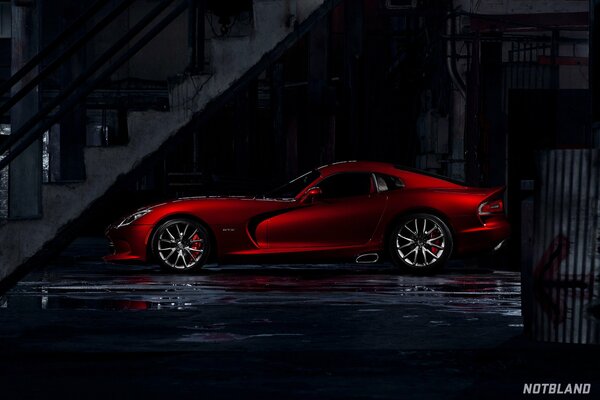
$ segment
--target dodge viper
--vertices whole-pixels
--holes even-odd
[[[451,255],[459,255],[499,249],[509,236],[510,228],[505,216],[503,199],[504,187],[488,189],[471,187],[436,176],[386,163],[349,161],[327,165],[311,171],[264,195],[251,197],[200,197],[184,198],[143,208],[109,226],[106,231],[114,253],[105,257],[106,261],[129,261],[156,262],[169,271],[189,271],[200,267],[210,261],[224,263],[250,259],[300,261],[352,260],[358,263],[374,263],[386,257],[403,270],[416,273],[428,273],[440,270]]]

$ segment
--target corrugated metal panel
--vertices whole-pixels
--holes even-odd
[[[0,2],[0,38],[11,38],[11,4],[8,2]]]
[[[569,343],[598,343],[598,320],[592,315],[590,306],[598,302],[598,278],[600,271],[598,214],[599,210],[600,154],[599,150],[553,150],[540,153],[537,160],[538,181],[536,185],[533,264],[524,277],[524,305],[530,304],[531,309],[524,313],[528,319],[524,323],[536,340]]]

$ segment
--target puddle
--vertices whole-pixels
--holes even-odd
[[[353,305],[364,306],[357,311],[364,312],[384,311],[380,306],[403,305],[430,305],[442,310],[469,314],[476,313],[490,313],[513,317],[520,316],[520,274],[510,272],[491,272],[484,274],[471,274],[451,273],[428,277],[401,276],[387,272],[379,274],[369,270],[359,273],[346,270],[268,270],[254,270],[250,273],[238,270],[234,271],[193,275],[175,275],[135,270],[127,274],[117,274],[115,269],[106,268],[103,264],[84,265],[79,269],[67,269],[62,273],[34,272],[10,291],[4,298],[0,298],[0,308],[19,307],[26,302],[28,307],[37,302],[40,308],[46,310],[66,309],[147,311],[152,310],[199,310],[208,305],[320,305],[343,306]],[[417,318],[406,314],[403,318]],[[266,319],[255,323],[269,323]]]
[[[179,342],[206,343],[219,343],[237,341],[259,338],[268,338],[278,336],[304,336],[303,334],[283,333],[244,335],[228,333],[222,332],[224,333],[196,333],[184,336],[178,339]]]
[[[451,324],[445,321],[429,321],[430,324],[437,326],[451,326]]]

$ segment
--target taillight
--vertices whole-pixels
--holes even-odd
[[[479,206],[478,213],[481,216],[497,214],[502,214],[504,211],[503,201],[504,200],[500,199],[484,202]]]

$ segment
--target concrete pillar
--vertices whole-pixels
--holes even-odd
[[[480,63],[480,41],[477,39],[473,41],[471,56],[471,67],[469,72],[467,88],[467,96],[465,128],[465,175],[467,184],[477,186],[481,183],[480,154],[479,143],[480,145],[479,117]]]
[[[284,103],[288,112],[286,112],[287,117],[284,121],[285,131],[285,159],[286,157],[285,171],[287,178],[295,177],[299,173],[298,152],[298,127],[300,118],[299,114],[298,95],[292,94],[289,98],[289,100]]]
[[[363,108],[360,104],[360,92],[363,84],[361,71],[364,43],[364,2],[360,1],[347,1],[345,4],[345,21],[344,78],[344,92],[345,112],[350,151],[349,158],[358,158],[362,155],[361,146],[363,135],[363,123],[362,112]]]
[[[60,135],[59,139],[60,147],[59,157],[60,161],[60,168],[59,175],[61,181],[80,181],[85,179],[85,172],[84,157],[83,153],[86,142],[86,111],[85,104],[80,104],[63,118],[60,124]],[[80,51],[70,58],[60,69],[60,81],[63,88],[67,86],[85,70],[85,51]],[[84,5],[80,1],[74,0],[68,0],[63,3],[62,22],[63,31],[83,10]],[[68,46],[67,42],[64,46]]]
[[[322,19],[311,31],[309,36],[308,51],[308,115],[308,128],[309,148],[319,150],[313,151],[307,156],[309,167],[314,168],[321,164],[323,160],[326,141],[329,137],[328,130],[328,119],[329,109],[327,91],[328,84],[329,52],[329,23],[328,19]]]
[[[286,178],[285,174],[286,160],[286,147],[284,127],[284,67],[282,63],[277,63],[269,70],[270,80],[270,86],[271,116],[273,133],[274,153],[274,164],[276,168],[273,175],[276,180],[282,180]]]
[[[464,159],[465,147],[464,143],[466,99],[459,89],[452,88],[450,100],[451,100],[449,116],[449,154],[450,160],[448,164],[448,176],[453,179],[461,181],[465,181],[465,170]]]
[[[205,16],[206,0],[188,0],[190,6],[188,12],[188,46],[189,52],[188,71],[195,73],[201,72],[204,68],[205,38],[204,39],[205,27]]]
[[[250,108],[250,93],[252,89],[240,94],[235,101],[235,116],[233,139],[234,163],[235,175],[246,177],[251,173],[250,169],[256,167],[249,162],[255,155],[251,154],[250,137],[254,126],[250,126],[250,115],[252,111]]]
[[[506,185],[506,142],[505,117],[502,112],[503,90],[502,42],[482,43],[481,56],[481,73],[482,105],[480,126],[482,130],[481,135],[485,139],[481,141],[486,145],[485,151],[486,155],[482,168],[483,184],[490,186]]]
[[[10,164],[9,171],[9,218],[16,219],[41,217],[42,213],[41,187],[42,183],[42,138],[36,141]],[[22,67],[30,58],[38,52],[40,39],[39,24],[40,0],[13,0],[12,11],[12,57],[11,70],[13,74]],[[14,133],[30,118],[39,110],[39,93],[37,88],[24,97],[11,111],[11,129]],[[18,84],[13,87],[13,94],[17,91],[39,71],[35,68]]]

